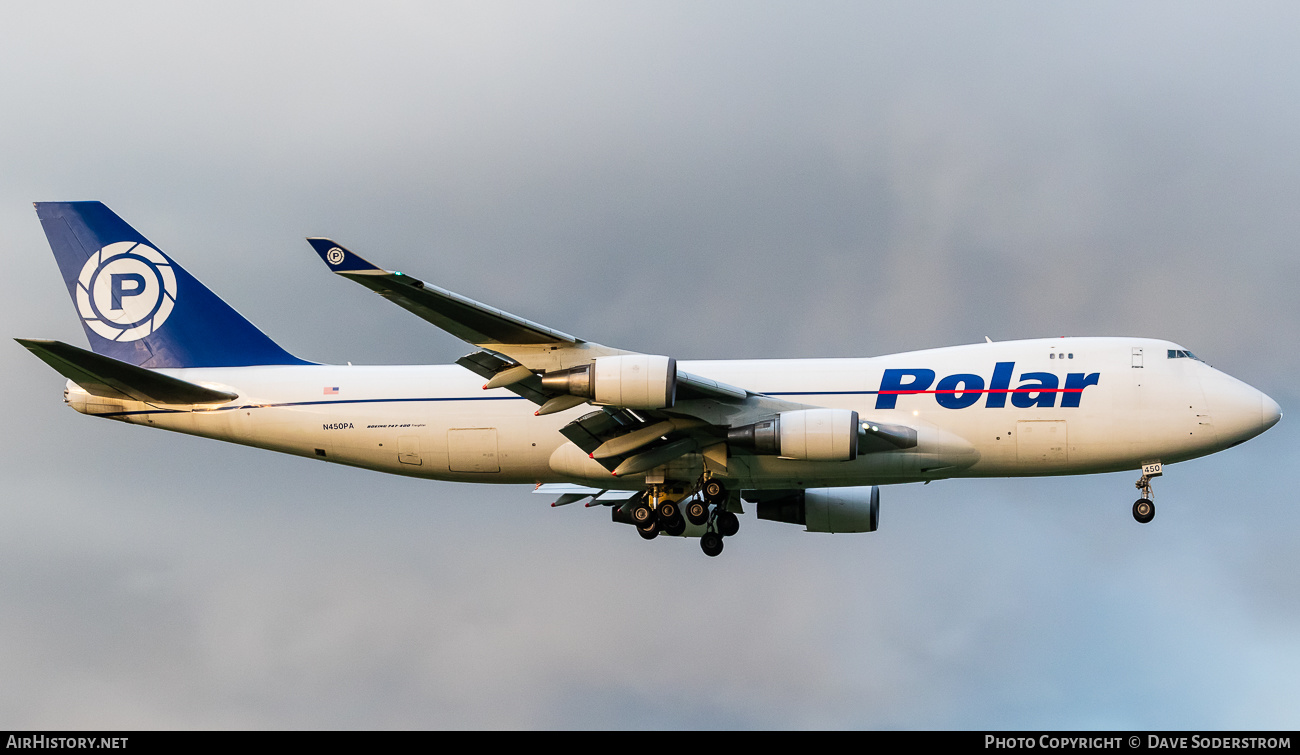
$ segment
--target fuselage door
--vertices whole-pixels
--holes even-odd
[[[490,473],[500,471],[497,453],[497,430],[493,428],[473,428],[469,429],[448,429],[448,451],[449,469],[453,472],[467,472]]]
[[[1050,421],[1017,421],[1017,458],[1021,464],[1036,464],[1068,461],[1067,438],[1067,422],[1062,420]]]
[[[398,439],[398,458],[400,463],[414,465],[422,465],[422,460],[420,454],[420,445],[418,436],[400,436]]]

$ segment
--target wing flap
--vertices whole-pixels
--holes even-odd
[[[14,339],[65,377],[93,395],[109,398],[168,404],[205,404],[224,403],[238,398],[237,394],[210,388],[159,373],[57,341],[29,339]]]
[[[545,405],[553,396],[542,389],[540,376],[532,375],[521,377],[501,386],[492,386],[492,382],[498,375],[523,369],[521,365],[507,357],[487,351],[479,351],[465,356],[457,360],[457,364],[488,380],[488,384],[483,385],[485,390],[495,387],[502,387],[536,404]]]

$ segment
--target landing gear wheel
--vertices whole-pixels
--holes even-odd
[[[638,532],[643,539],[650,540],[654,539],[659,535],[660,531],[658,524],[652,521],[650,524],[637,527]]]
[[[721,482],[715,479],[709,479],[703,486],[701,490],[706,503],[715,505],[723,503],[727,497],[727,489]]]
[[[671,536],[679,536],[683,534],[686,528],[686,521],[679,515],[660,526],[663,532]]]
[[[657,509],[658,518],[661,523],[665,523],[679,517],[677,506],[674,502],[665,500],[660,503]]]
[[[704,502],[697,499],[693,499],[686,504],[684,511],[686,519],[692,524],[697,525],[702,525],[707,521],[708,511],[708,507]]]
[[[717,520],[718,531],[725,537],[733,536],[738,532],[740,525],[738,517],[733,512],[725,511],[719,514]]]
[[[631,511],[631,518],[636,526],[641,527],[654,522],[654,514],[648,506],[642,505],[637,505]]]
[[[1134,503],[1132,511],[1134,517],[1137,522],[1144,524],[1148,523],[1153,520],[1155,513],[1155,507],[1152,500],[1145,498],[1140,498]]]
[[[712,532],[708,532],[703,535],[700,542],[701,548],[706,555],[710,557],[715,557],[721,553],[723,549],[723,540],[721,536]]]

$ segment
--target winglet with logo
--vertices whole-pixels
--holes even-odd
[[[371,274],[386,275],[390,272],[379,268],[331,239],[319,237],[309,237],[307,241],[334,273]]]

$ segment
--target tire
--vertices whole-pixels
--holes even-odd
[[[651,540],[657,537],[660,533],[659,527],[657,523],[651,523],[651,524],[637,527],[637,531],[643,539]]]
[[[733,512],[725,511],[718,515],[718,527],[719,531],[723,536],[728,537],[734,536],[738,532],[740,525],[738,517]]]
[[[1148,523],[1154,519],[1155,513],[1155,507],[1153,502],[1146,498],[1140,498],[1134,503],[1132,511],[1134,517],[1137,522],[1144,524]]]
[[[718,504],[724,502],[727,496],[727,489],[719,480],[710,480],[703,485],[702,493],[706,501],[711,504]]]
[[[671,521],[672,519],[677,518],[679,514],[677,505],[670,501],[664,501],[659,504],[657,511],[658,517],[661,522]]]
[[[663,533],[672,536],[679,536],[683,534],[686,528],[686,521],[679,515],[662,526]]]
[[[649,507],[643,505],[632,508],[631,517],[636,526],[641,527],[654,520],[653,513]]]
[[[708,557],[715,557],[721,553],[723,549],[723,538],[715,533],[705,533],[701,538],[701,549]]]
[[[701,525],[706,522],[708,514],[708,505],[698,499],[694,499],[687,503],[684,509],[684,513],[687,520],[694,525]]]

